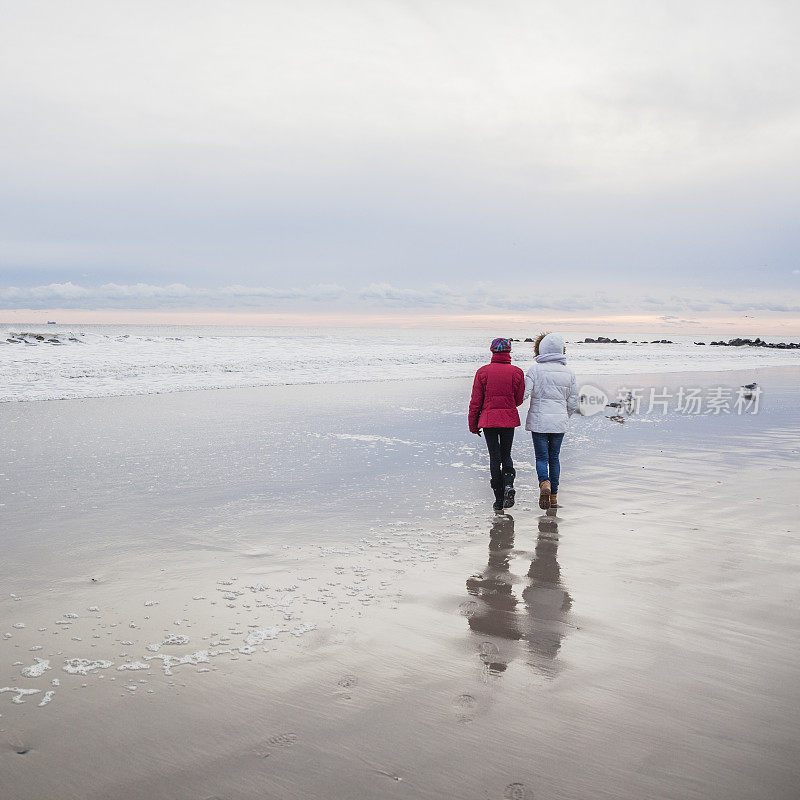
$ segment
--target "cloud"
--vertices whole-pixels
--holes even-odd
[[[657,319],[670,325],[696,325],[701,324],[696,320],[686,319],[671,315],[661,315]]]
[[[344,300],[336,284],[349,278],[363,287],[362,302],[399,307],[448,307],[463,301],[482,307],[474,282],[490,273],[507,282],[553,278],[557,290],[509,298],[516,309],[561,308],[564,284],[575,307],[582,282],[622,287],[659,274],[721,286],[757,286],[763,279],[788,282],[800,241],[794,219],[800,193],[798,158],[800,60],[796,58],[797,3],[720,0],[678,5],[631,0],[500,3],[413,2],[236,3],[236,14],[222,0],[126,3],[124,16],[112,2],[42,0],[5,4],[0,37],[0,251],[3,270],[39,269],[35,284],[74,281],[85,271],[93,284],[152,285],[154,299],[178,298],[182,286],[231,284],[220,298],[241,303]],[[117,302],[147,295],[141,288],[105,292]],[[680,306],[681,312],[700,311],[705,296]],[[659,295],[643,301],[658,311],[665,301]],[[600,299],[588,292],[583,308],[596,307]],[[431,284],[418,292],[403,285]],[[770,264],[766,275],[752,265]]]
[[[409,288],[385,282],[350,288],[336,284],[319,283],[289,288],[235,284],[218,287],[197,287],[181,283],[160,285],[141,282],[131,284],[107,283],[92,286],[65,282],[26,287],[0,287],[0,309],[53,309],[210,310],[278,312],[338,312],[467,314],[522,314],[533,317],[540,313],[590,316],[606,314],[628,315],[657,314],[660,321],[672,325],[693,325],[698,323],[684,313],[695,306],[693,298],[667,291],[661,296],[651,291],[646,294],[593,292],[559,293],[549,284],[543,289],[541,285],[505,287],[502,283],[480,282],[454,287],[443,283]],[[707,303],[699,304],[704,313],[758,312],[778,315],[800,314],[800,294],[783,292],[757,294],[747,292],[718,295]]]
[[[273,301],[279,302],[290,301],[308,301],[312,303],[331,302],[345,297],[346,292],[345,288],[335,284],[316,284],[302,288],[280,289],[272,287],[250,287],[239,284],[223,287],[216,292],[220,299],[226,299],[232,302],[250,304]],[[214,293],[208,290],[201,290],[199,296],[206,294],[213,297]]]

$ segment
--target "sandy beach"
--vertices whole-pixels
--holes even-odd
[[[619,425],[602,415],[574,420],[562,453],[562,509],[546,514],[537,509],[530,437],[519,429],[514,448],[519,500],[508,515],[492,514],[485,445],[465,428],[470,382],[461,379],[255,388],[0,405],[5,457],[0,483],[4,575],[0,612],[0,792],[2,800],[348,798],[793,800],[800,784],[800,547],[797,542],[800,369],[788,367],[734,372],[624,376],[593,382],[611,394],[618,386],[739,386],[756,378],[764,390],[759,414],[638,414]]]

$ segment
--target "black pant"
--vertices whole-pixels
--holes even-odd
[[[506,483],[512,483],[515,475],[511,453],[514,435],[514,428],[484,428],[483,433],[489,453],[491,478],[493,487],[500,488]]]

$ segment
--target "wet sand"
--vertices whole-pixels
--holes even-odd
[[[0,798],[31,798],[243,798],[795,798],[800,780],[800,579],[798,446],[800,369],[773,369],[756,372],[614,378],[617,385],[740,385],[756,377],[764,389],[761,414],[749,416],[640,416],[618,425],[601,416],[576,420],[563,448],[562,509],[546,515],[536,508],[530,439],[519,432],[515,445],[520,500],[508,516],[491,514],[484,443],[464,430],[468,381],[439,381],[222,391],[0,406],[7,461],[0,476],[4,590],[0,599],[0,687],[35,691],[0,693]]]

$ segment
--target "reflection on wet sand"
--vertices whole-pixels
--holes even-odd
[[[487,565],[479,572],[469,577],[466,582],[467,592],[476,599],[462,605],[471,631],[479,636],[478,653],[488,672],[497,674],[505,671],[510,663],[521,654],[525,654],[528,664],[543,675],[554,676],[558,669],[557,656],[569,626],[568,621],[572,600],[562,582],[557,556],[559,536],[556,509],[551,509],[538,520],[538,534],[533,558],[524,576],[513,572],[515,534],[513,517],[507,514],[495,516],[490,530]]]

